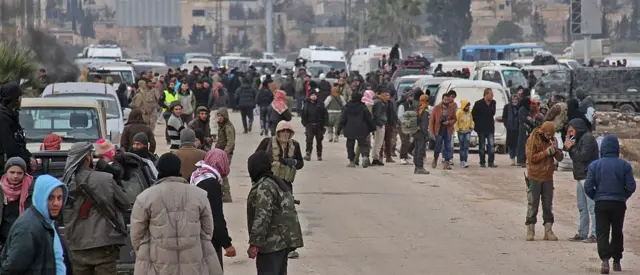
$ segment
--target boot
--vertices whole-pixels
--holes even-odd
[[[372,161],[372,165],[377,166],[384,166],[384,162],[383,164],[380,160],[377,159],[375,159]]]
[[[350,162],[347,167],[352,168],[356,167],[355,161],[350,161]]]
[[[438,158],[436,157],[435,157],[432,162],[432,167],[434,170],[437,166],[438,162]]]
[[[450,170],[452,169],[451,166],[450,162],[446,161],[443,166],[443,169],[446,170]]]
[[[223,177],[222,190],[222,202],[225,203],[230,203],[232,202],[232,198],[230,192],[230,185],[227,177],[225,177],[224,179]]]
[[[310,161],[311,159],[311,153],[306,153],[305,157],[303,159],[306,161]]]
[[[251,132],[252,130],[252,124],[251,122],[248,126],[248,132]]]
[[[527,225],[527,231],[526,240],[529,241],[534,241],[535,231],[535,224],[531,224]]]
[[[620,260],[614,259],[613,264],[613,271],[617,272],[621,272],[622,270],[622,269],[621,265]]]
[[[371,166],[371,164],[369,158],[365,158],[363,159],[363,163],[362,167],[364,168],[368,168],[367,167]]]
[[[610,273],[610,269],[608,260],[603,260],[601,266],[600,274],[608,274]]]
[[[322,156],[323,155],[319,154],[318,153],[317,158],[318,161],[322,161],[323,159],[322,160]]]
[[[551,241],[558,241],[558,238],[557,238],[552,230],[553,223],[548,223],[544,225],[545,229],[544,240]]]
[[[430,172],[423,168],[415,168],[414,170],[414,174],[427,175],[431,174],[430,173]]]

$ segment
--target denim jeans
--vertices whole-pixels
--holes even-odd
[[[446,131],[436,136],[434,155],[434,157],[436,160],[439,156],[441,152],[445,161],[449,161],[452,154],[451,139],[452,137]]]
[[[596,236],[595,208],[595,202],[585,194],[584,185],[585,180],[580,180],[576,182],[576,189],[578,212],[579,210],[579,224],[578,235],[584,238],[591,236]]]
[[[488,150],[488,162],[490,165],[494,164],[494,159],[495,155],[494,150],[494,133],[478,133],[479,145],[479,150],[480,164],[482,165],[486,163],[485,155]]]
[[[296,111],[299,117],[300,115],[301,117],[302,107],[303,109],[305,99],[304,96],[300,96],[300,97],[295,99],[296,103]]]
[[[468,155],[470,139],[470,132],[458,132],[458,138],[459,144],[460,150],[459,148],[460,160],[462,162],[467,162],[468,160]]]

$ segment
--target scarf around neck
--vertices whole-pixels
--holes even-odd
[[[3,193],[4,193],[5,203],[13,202],[19,199],[19,213],[22,214],[25,208],[25,203],[29,195],[29,190],[33,183],[33,178],[31,175],[25,174],[23,180],[18,184],[14,185],[8,182],[7,175],[3,175],[0,179]]]

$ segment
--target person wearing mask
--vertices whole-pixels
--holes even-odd
[[[573,237],[568,240],[572,241],[583,241],[587,243],[596,243],[596,234],[595,205],[594,201],[585,194],[584,184],[588,168],[591,163],[599,158],[599,153],[598,144],[595,138],[589,130],[583,118],[575,118],[568,122],[567,136],[565,140],[564,149],[568,151],[572,161],[573,176],[576,181],[576,186],[577,206],[579,213],[579,222],[578,233]]]
[[[0,257],[0,274],[59,274],[68,275],[73,274],[70,260],[71,256],[61,237],[60,232],[54,221],[59,217],[68,197],[67,187],[59,180],[49,175],[42,175],[37,178],[34,185],[32,207],[25,208],[24,213],[17,218],[10,230]]]
[[[408,86],[404,91],[403,96],[404,100],[399,104],[398,108],[397,117],[400,122],[399,133],[401,142],[400,151],[400,158],[401,164],[405,165],[409,164],[409,155],[413,151],[411,139],[418,130],[419,127],[418,122],[418,115],[417,113],[419,105],[418,101],[414,100],[414,91]]]
[[[383,88],[379,89],[377,98],[374,102],[372,109],[372,118],[376,127],[374,134],[374,145],[372,155],[372,165],[377,166],[375,165],[382,166],[385,164],[380,160],[380,153],[383,147],[385,140],[385,127],[388,123],[388,117],[387,112],[389,103],[389,91]]]
[[[12,157],[6,161],[4,168],[4,173],[1,178],[0,191],[0,199],[3,203],[0,204],[0,250],[7,241],[11,227],[19,216],[23,214],[25,210],[29,208],[32,204],[31,197],[33,190],[33,183],[34,179],[31,175],[27,174],[27,167],[25,161],[18,157]]]
[[[122,182],[124,175],[124,167],[125,163],[124,158],[120,152],[116,150],[115,146],[108,140],[104,139],[100,139],[96,141],[95,155],[98,159],[95,165],[95,170],[108,173],[112,175],[117,184],[122,187]]]
[[[623,238],[623,227],[626,209],[626,202],[636,190],[636,183],[631,165],[626,161],[620,158],[620,146],[617,136],[610,135],[603,138],[600,148],[600,159],[593,161],[588,167],[584,187],[586,195],[595,202],[595,214],[597,241],[597,248],[599,256],[602,261],[601,274],[609,274],[609,260],[613,257],[613,271],[622,272],[621,261],[624,249]]]
[[[414,96],[420,95],[419,100],[419,105],[417,114],[418,116],[418,120],[419,130],[415,133],[414,138],[414,146],[415,150],[414,157],[414,174],[427,175],[431,173],[424,168],[424,163],[426,152],[426,143],[429,136],[429,125],[430,121],[429,102],[429,96],[419,91]]]
[[[162,102],[159,96],[158,92],[156,92],[151,81],[152,80],[140,80],[138,83],[138,91],[132,99],[131,108],[134,109],[139,108],[142,112],[143,120],[152,130],[155,130],[155,126],[157,121],[158,115],[157,113],[158,103]],[[166,99],[166,91],[165,93],[165,101]]]
[[[268,152],[258,151],[249,157],[247,165],[252,184],[247,201],[247,214],[249,238],[249,247],[247,251],[249,258],[256,259],[257,274],[287,274],[287,257],[297,249],[303,247],[303,236],[295,206],[295,202],[291,189],[284,180],[274,174],[271,159]]]
[[[217,141],[214,148],[222,149],[227,155],[229,159],[229,164],[231,162],[235,148],[236,140],[235,132],[235,128],[229,118],[228,110],[224,108],[219,109],[217,114],[218,130]],[[227,177],[224,177],[222,186],[223,196],[223,202],[232,202],[232,198],[230,192],[230,184]]]
[[[244,134],[251,132],[252,128],[253,120],[253,112],[255,105],[255,101],[257,96],[257,92],[251,85],[251,81],[248,77],[242,80],[242,83],[235,93],[236,97],[236,106],[240,109]]]
[[[494,147],[494,142],[495,124],[494,119],[496,111],[496,101],[493,100],[494,94],[491,88],[484,89],[484,98],[475,102],[472,110],[472,114],[474,123],[474,131],[478,134],[479,144],[480,167],[485,167],[496,168],[497,166],[494,161],[495,156]],[[488,166],[485,157],[485,150],[488,150]]]
[[[21,157],[28,165],[27,172],[31,172],[37,168],[37,164],[34,158],[31,157],[31,154],[26,147],[26,141],[24,132],[19,120],[19,112],[23,92],[17,84],[11,82],[0,86],[0,133],[2,133],[0,140],[0,156],[4,156],[4,158],[0,157],[0,167],[4,167],[5,161],[13,157]]]
[[[502,120],[507,135],[506,144],[507,149],[511,163],[511,166],[516,166],[516,160],[518,144],[518,133],[519,129],[518,110],[518,104],[519,98],[517,94],[511,95],[511,102],[507,104],[503,107]]]
[[[150,144],[149,139],[146,134],[141,132],[135,135],[132,140],[132,144],[129,152],[133,153],[144,159],[147,159],[154,163],[157,159],[157,156],[149,150]]]
[[[376,94],[369,86],[369,89],[365,91],[362,97],[361,101],[366,107],[368,112],[372,115],[372,111]],[[367,145],[368,153],[366,157],[368,158],[372,147],[371,135],[375,130],[375,122],[374,124],[373,130],[369,133],[365,139]],[[361,153],[360,150],[360,144],[355,149],[355,164],[359,166],[359,157]],[[372,165],[369,161],[368,166]],[[372,120],[373,122],[373,115]]]
[[[339,142],[339,136],[337,131],[338,125],[340,121],[340,116],[343,109],[346,104],[345,98],[339,93],[339,88],[334,86],[331,90],[331,95],[327,97],[324,101],[324,106],[326,107],[328,114],[328,121],[327,130],[329,137],[329,142]]]
[[[317,93],[312,91],[309,96],[305,104],[301,113],[301,118],[302,124],[305,128],[306,146],[306,154],[304,158],[306,161],[310,161],[313,148],[313,140],[316,140],[317,161],[322,161],[322,157],[323,147],[322,142],[328,119],[328,113],[323,103],[318,101]]]
[[[182,107],[182,112],[180,117],[185,124],[189,123],[193,117],[194,112],[196,107],[196,99],[193,93],[189,88],[188,83],[184,83],[180,85],[180,90],[178,93],[178,99]]]
[[[290,108],[288,108],[287,103],[285,92],[281,90],[274,91],[274,99],[269,108],[268,118],[270,127],[269,131],[272,137],[276,135],[276,128],[280,121],[291,121],[292,117],[292,112]]]
[[[320,80],[318,84],[318,90],[319,88],[318,95],[318,101],[323,102],[331,95],[332,86],[330,82],[326,80],[326,75],[324,74],[320,74],[319,77]]]
[[[463,168],[468,168],[468,155],[470,139],[470,135],[474,128],[474,122],[471,110],[471,105],[468,100],[462,99],[461,102],[461,108],[456,113],[456,122],[454,126],[455,131],[456,131],[459,143],[460,165]]]
[[[352,91],[351,86],[346,83],[346,77],[340,77],[335,84],[336,85],[334,86],[338,88],[338,92],[346,101],[351,100],[352,95]]]
[[[137,196],[131,214],[131,224],[130,231],[132,248],[135,254],[135,274],[172,275],[202,274],[207,275],[223,275],[222,269],[212,242],[214,231],[214,219],[210,203],[206,192],[185,180],[180,173],[181,161],[175,154],[167,153],[158,158],[158,181]],[[172,209],[171,213],[167,214],[167,209]],[[189,220],[185,217],[196,217]]]
[[[64,207],[65,240],[67,241],[72,254],[71,258],[74,274],[115,274],[120,252],[120,247],[125,245],[127,236],[115,228],[111,222],[124,226],[123,212],[129,210],[131,203],[126,194],[113,178],[111,174],[92,170],[93,160],[92,156],[93,144],[86,142],[80,142],[74,144],[69,151],[62,180],[68,189],[69,197],[74,199]],[[102,199],[105,206],[113,210],[115,214],[115,221],[108,220],[97,208],[98,206],[93,199]],[[90,188],[95,194],[99,194],[99,198],[91,198],[81,189]],[[35,189],[39,188],[37,181]]]
[[[259,108],[261,130],[260,134],[261,136],[265,135],[269,135],[269,130],[270,128],[268,116],[269,112],[269,107],[274,99],[274,95],[277,91],[273,91],[267,87],[266,88],[263,82],[262,88],[260,90],[256,99],[256,104]]]
[[[140,133],[144,133],[148,137],[150,137],[150,145],[149,150],[154,153],[156,148],[156,143],[153,131],[148,125],[144,123],[143,118],[143,112],[139,109],[133,109],[129,114],[129,116],[125,124],[125,126],[120,138],[120,147],[126,151],[130,151],[133,141],[134,136]]]
[[[188,125],[188,129],[189,128],[195,131],[200,130],[203,136],[199,138],[201,144],[205,147],[210,147],[213,141],[211,133],[209,111],[205,106],[201,106],[196,109],[196,118],[191,121]]]
[[[530,116],[531,112],[531,100],[527,97],[522,97],[520,101],[518,113],[518,127],[517,160],[517,165],[521,166],[522,168],[526,168],[526,144],[529,136],[532,131],[536,128],[534,122]]]
[[[585,121],[590,131],[595,131],[596,120],[597,116],[595,108],[595,102],[591,96],[589,95],[585,95],[582,99],[579,106],[579,111],[584,114],[586,121]],[[580,94],[577,96],[581,96]]]
[[[527,141],[526,146],[526,162],[527,174],[525,181],[527,188],[528,207],[525,224],[527,227],[526,241],[533,241],[535,236],[535,225],[537,222],[537,215],[540,201],[542,201],[543,218],[545,231],[543,240],[554,241],[558,240],[552,229],[554,218],[552,211],[554,182],[553,181],[553,175],[556,169],[554,159],[558,161],[562,161],[563,157],[562,151],[558,149],[557,140],[554,138],[556,126],[551,122],[547,121],[539,127],[534,129]]]
[[[223,265],[222,254],[223,247],[225,251],[224,256],[231,257],[235,257],[236,251],[231,242],[232,240],[228,232],[223,210],[222,193],[221,185],[224,177],[228,176],[230,172],[230,165],[228,157],[224,151],[213,147],[205,156],[203,160],[195,164],[196,170],[190,176],[189,183],[199,187],[207,192],[207,196],[212,212],[214,227],[212,242],[222,268]]]
[[[437,166],[439,156],[441,151],[444,159],[444,170],[451,170],[450,161],[451,141],[450,141],[454,130],[454,126],[457,120],[454,107],[448,94],[444,94],[441,102],[432,109],[428,128],[432,136],[435,136],[435,143],[434,158],[432,162],[432,167],[434,170]]]
[[[169,110],[171,110],[171,113],[166,125],[168,135],[170,140],[170,150],[173,151],[178,150],[180,145],[180,132],[185,128],[185,124],[181,118],[183,107],[179,101],[175,101],[170,104]]]
[[[44,138],[43,142],[40,147],[41,152],[42,151],[59,150],[61,149],[61,144],[63,140],[61,136],[54,134],[49,134],[44,137]]]
[[[346,144],[347,148],[347,153],[349,161],[348,167],[356,167],[356,154],[361,153],[363,160],[362,168],[366,168],[370,166],[369,154],[370,144],[367,140],[371,132],[374,132],[376,128],[371,113],[363,101],[362,103],[362,94],[356,93],[345,107],[340,117],[340,121],[336,131],[339,135],[344,130],[344,135],[347,140]],[[359,152],[356,152],[355,148],[356,140],[358,144]]]
[[[195,132],[191,129],[188,128],[183,130],[180,134],[180,140],[181,144],[179,149],[173,153],[179,157],[182,165],[180,169],[181,174],[184,179],[188,181],[195,168],[195,164],[200,161],[204,159],[206,152],[201,150],[197,149],[196,144],[196,137]]]

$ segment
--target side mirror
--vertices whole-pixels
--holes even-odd
[[[116,130],[111,130],[109,134],[109,140],[114,144],[119,144],[120,140],[121,133],[120,132]]]

